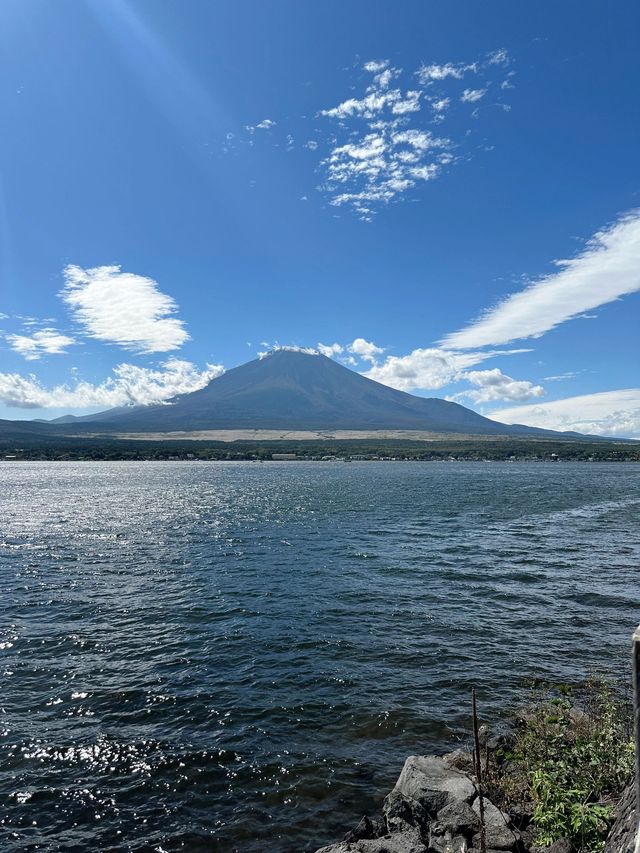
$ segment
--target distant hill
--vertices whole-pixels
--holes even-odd
[[[53,422],[58,433],[72,425],[74,433],[93,431],[115,433],[242,429],[332,430],[341,429],[364,430],[415,430],[482,435],[539,436],[559,434],[519,425],[509,426],[490,420],[463,406],[437,398],[423,398],[394,389],[371,380],[322,355],[278,349],[264,357],[230,370],[212,381],[203,389],[177,397],[168,404],[139,407],[126,407],[78,418],[66,416]]]

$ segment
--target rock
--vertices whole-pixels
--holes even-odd
[[[527,802],[523,802],[511,807],[509,811],[509,817],[512,824],[519,830],[525,830],[530,825],[534,811],[534,807],[533,803]]]
[[[495,753],[499,750],[507,750],[513,745],[514,741],[513,733],[505,730],[492,733],[486,742],[486,747],[487,751]]]
[[[522,848],[526,851],[530,851],[535,845],[535,838],[537,834],[537,828],[531,823],[525,830],[520,831],[520,839]]]
[[[489,800],[485,796],[484,805],[485,838],[487,848],[502,850],[511,850],[515,848],[519,837],[509,826],[508,817],[502,812]],[[478,818],[480,814],[480,801],[477,797],[471,806]],[[480,831],[473,835],[473,846],[480,848]]]
[[[534,712],[529,708],[523,708],[517,710],[514,715],[514,719],[517,725],[522,726],[533,722],[536,720],[536,716]]]
[[[386,824],[382,818],[370,818],[365,814],[356,827],[345,834],[344,839],[345,842],[352,842],[364,839],[374,839],[387,834],[387,829]]]
[[[427,853],[427,847],[422,840],[420,832],[416,829],[395,834],[387,835],[378,839],[361,841],[355,849],[359,853]]]
[[[386,826],[389,832],[398,832],[416,828],[426,829],[429,821],[429,814],[419,801],[404,796],[395,788],[385,799],[383,806],[383,813]]]
[[[406,799],[415,801],[421,805],[429,817],[433,817],[443,808],[451,803],[462,801],[470,802],[476,793],[475,785],[466,774],[449,766],[441,757],[425,756],[410,756],[406,761],[394,789]]]
[[[468,848],[467,853],[481,853],[481,852],[480,848]],[[486,853],[504,853],[504,851],[494,850],[487,848]]]
[[[443,760],[448,766],[469,774],[474,774],[474,768],[473,753],[462,749],[457,749],[444,755]]]
[[[483,806],[485,827],[496,826],[500,827],[508,824],[509,820],[508,816],[499,809],[485,796],[483,798]],[[477,796],[472,805],[472,809],[479,819],[480,813],[480,798]]]
[[[468,846],[466,838],[461,835],[454,836],[449,832],[439,833],[439,824],[435,823],[430,826],[429,843],[429,853],[467,853]]]
[[[470,847],[467,851],[467,853],[480,853],[480,848]],[[504,853],[504,850],[490,850],[487,846],[487,853]]]
[[[501,749],[508,749],[513,745],[514,739],[514,733],[512,725],[502,722],[491,728],[482,725],[479,730],[479,737],[481,746],[489,753],[494,753]]]
[[[534,846],[530,849],[530,853],[573,853],[574,849],[573,844],[567,839],[561,839],[546,847]]]
[[[471,835],[479,830],[480,826],[478,816],[471,806],[466,801],[459,801],[446,806],[437,813],[436,823],[444,829],[453,835],[466,834]]]
[[[603,853],[632,853],[635,845],[636,822],[635,817],[635,790],[632,783],[625,790],[618,804],[616,811],[616,817],[607,839]]]
[[[503,828],[492,828],[486,827],[485,838],[487,848],[504,851],[514,850],[518,841],[515,836],[507,827]],[[473,846],[480,848],[480,833],[476,833],[472,838]]]
[[[582,722],[587,720],[588,716],[582,709],[577,706],[572,706],[569,711],[569,717],[572,723],[575,725]]]
[[[413,829],[408,831],[394,834],[389,834],[377,839],[366,839],[353,842],[343,842],[318,849],[315,853],[427,853],[427,847],[424,843],[418,830]]]

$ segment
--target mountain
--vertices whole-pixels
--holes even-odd
[[[203,389],[177,397],[170,404],[120,408],[71,420],[57,419],[73,424],[74,433],[99,430],[103,432],[153,432],[236,429],[333,430],[337,429],[374,430],[396,429],[491,435],[555,435],[548,431],[516,425],[509,426],[492,421],[463,406],[437,398],[422,398],[386,386],[369,379],[322,355],[277,349],[262,358],[232,369],[212,381]]]

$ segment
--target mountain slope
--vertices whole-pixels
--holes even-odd
[[[405,429],[477,434],[530,435],[554,434],[532,428],[499,424],[455,403],[436,398],[423,398],[399,391],[366,378],[322,355],[282,350],[277,350],[262,358],[230,370],[212,381],[203,389],[176,398],[168,405],[116,409],[74,420],[74,430],[92,428],[115,432],[187,431],[209,429],[369,429]]]

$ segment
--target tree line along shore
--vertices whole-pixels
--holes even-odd
[[[0,440],[0,461],[32,460],[56,461],[109,460],[138,461],[172,461],[176,460],[211,461],[414,461],[608,462],[640,462],[640,442],[604,440],[554,440],[498,438],[456,438],[427,441],[397,440],[317,440],[237,441],[151,440],[92,437],[81,438],[57,436],[45,439],[40,437]]]

